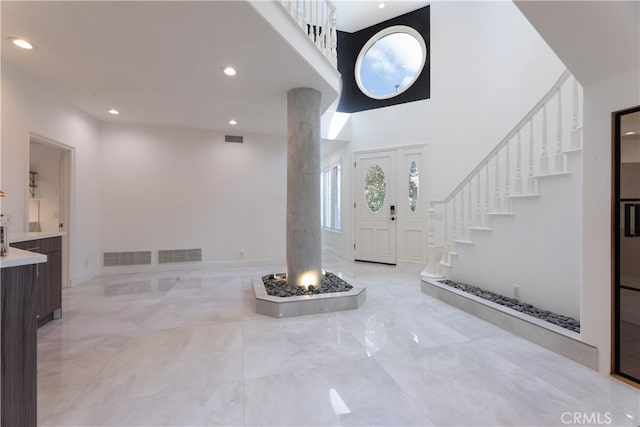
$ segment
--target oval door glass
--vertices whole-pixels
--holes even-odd
[[[386,180],[384,172],[380,166],[374,163],[369,169],[366,176],[365,181],[364,196],[369,210],[373,213],[379,212],[383,206],[386,193]]]
[[[410,211],[415,212],[417,208],[418,202],[419,180],[419,174],[417,166],[415,161],[412,161],[410,166],[409,177],[409,190],[408,192],[409,196],[408,198]]]

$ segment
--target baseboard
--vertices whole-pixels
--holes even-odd
[[[500,305],[466,293],[454,288],[449,287],[435,280],[422,278],[422,292],[449,304],[512,333],[597,371],[597,348],[580,340],[580,334],[565,329],[544,321]]]
[[[244,267],[267,266],[275,265],[280,266],[284,266],[286,260],[277,258],[259,259],[246,260],[226,261],[204,262],[174,263],[142,265],[107,267],[102,267],[98,275],[105,276],[118,274],[135,273],[149,273],[158,272],[179,271],[201,269],[237,268]]]
[[[74,287],[78,285],[86,282],[89,281],[98,276],[98,272],[96,270],[92,270],[87,273],[74,277],[69,279],[69,285],[71,286],[64,286],[64,288],[69,287]]]

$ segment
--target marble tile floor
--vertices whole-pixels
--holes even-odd
[[[282,270],[282,266],[190,270],[167,273],[128,274],[101,277],[63,292],[63,318],[38,329],[38,420],[40,426],[321,426],[325,425],[396,426],[549,426],[579,425],[585,421],[610,421],[609,425],[640,426],[640,392],[421,293],[419,267],[395,267],[349,262],[326,253],[325,267],[368,289],[366,303],[358,310],[275,320],[255,313],[251,277]]]

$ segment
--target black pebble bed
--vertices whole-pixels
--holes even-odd
[[[450,286],[468,293],[526,314],[578,333],[580,332],[580,322],[575,319],[548,311],[542,310],[530,304],[525,303],[521,301],[488,291],[482,289],[478,287],[449,280],[441,280],[440,283]]]
[[[322,277],[319,287],[310,286],[306,289],[298,286],[289,286],[286,282],[285,274],[267,275],[262,277],[263,282],[267,292],[270,296],[286,297],[308,295],[339,292],[345,292],[351,290],[352,286],[334,274],[327,271]]]

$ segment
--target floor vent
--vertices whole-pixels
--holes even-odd
[[[197,262],[202,261],[202,249],[177,249],[173,250],[158,250],[158,260],[159,264],[170,263]]]
[[[114,266],[137,265],[147,265],[151,264],[151,251],[140,251],[136,252],[104,252],[103,265],[106,267]]]
[[[232,143],[243,143],[243,136],[229,135],[225,135],[225,142]]]

